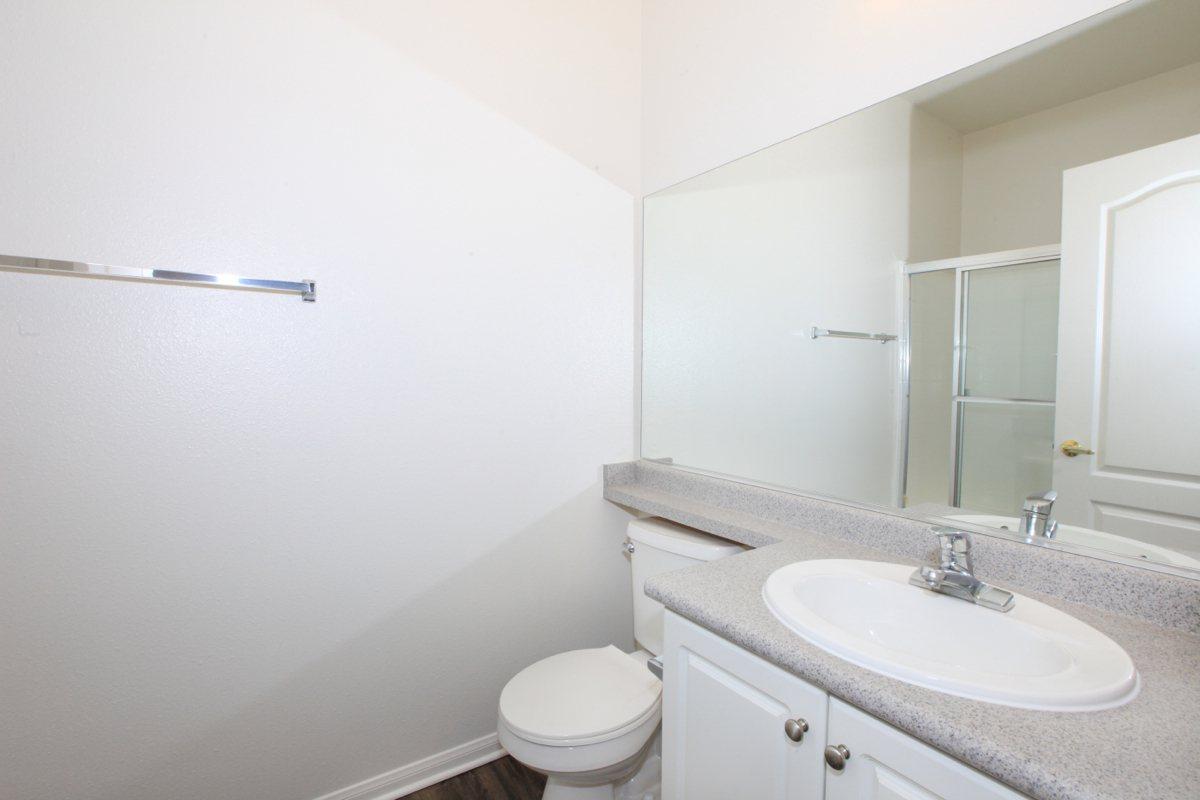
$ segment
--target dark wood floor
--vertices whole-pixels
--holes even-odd
[[[407,796],[406,800],[540,800],[543,794],[546,778],[514,760],[508,755],[497,760]]]

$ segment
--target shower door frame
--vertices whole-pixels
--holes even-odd
[[[950,415],[951,437],[948,504],[958,508],[961,488],[962,414],[967,404],[985,404],[1055,406],[1055,401],[969,396],[963,394],[964,362],[966,355],[966,287],[965,272],[1057,260],[1061,260],[1061,243],[1041,246],[930,261],[905,264],[906,296],[911,296],[910,280],[912,275],[953,269],[955,273],[951,384],[952,390],[952,407]],[[908,471],[908,452],[907,431],[909,408],[909,379],[906,370],[903,378],[902,395],[905,399],[905,417],[902,421],[905,433],[903,472],[901,478],[902,496],[907,497]],[[911,309],[905,309],[904,364],[911,363]]]

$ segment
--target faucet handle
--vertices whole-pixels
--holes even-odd
[[[1044,511],[1048,512],[1057,498],[1057,492],[1051,489],[1044,492],[1030,494],[1026,497],[1023,508],[1026,510],[1040,512]]]
[[[972,573],[973,569],[971,554],[972,546],[972,541],[969,533],[952,527],[944,526],[934,526],[930,530],[939,537],[940,553],[940,569]]]

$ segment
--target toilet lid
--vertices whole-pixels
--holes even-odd
[[[603,648],[570,651],[546,658],[520,671],[503,689],[499,704],[500,716],[513,732],[530,741],[547,744],[582,744],[614,738],[658,711],[662,683],[642,663],[610,644]]]

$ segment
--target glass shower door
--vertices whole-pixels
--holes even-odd
[[[1025,496],[1051,487],[1057,336],[1059,260],[1055,259],[1016,265],[959,270],[959,311],[956,336],[954,423],[955,462],[952,503],[962,508],[1008,516],[1018,515]]]

